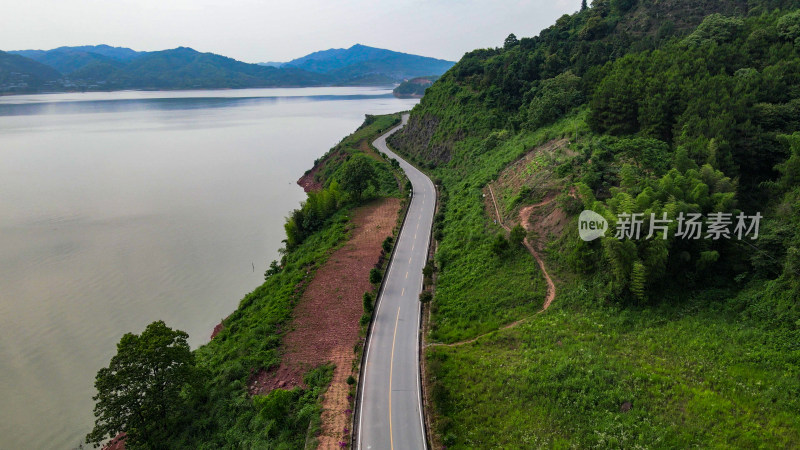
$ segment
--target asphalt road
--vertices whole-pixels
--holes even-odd
[[[364,450],[372,449],[376,450],[393,449],[401,450],[426,449],[426,444],[422,416],[419,366],[418,362],[420,307],[419,297],[423,279],[422,270],[425,265],[436,199],[434,185],[428,177],[388,149],[385,138],[400,127],[397,127],[375,140],[374,147],[399,161],[413,187],[413,197],[393,255],[392,261],[379,302],[368,344],[365,360],[359,416],[358,448]],[[407,115],[403,117],[403,125],[409,120]]]

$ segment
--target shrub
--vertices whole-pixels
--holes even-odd
[[[393,244],[393,240],[392,236],[389,236],[383,241],[382,246],[384,252],[388,253],[391,251]]]
[[[427,278],[430,278],[436,270],[434,263],[432,260],[428,260],[426,264],[423,269],[423,276]]]
[[[371,283],[375,284],[380,282],[382,278],[382,274],[380,270],[376,268],[372,268],[370,271],[369,278],[370,283]]]
[[[374,305],[373,297],[372,293],[368,292],[364,292],[362,300],[363,305],[363,309],[366,313],[370,313],[373,311]]]
[[[509,250],[510,246],[508,240],[502,234],[498,234],[492,244],[492,249],[493,253],[497,255],[501,255],[505,253]]]
[[[521,245],[526,235],[526,231],[522,226],[518,224],[511,230],[509,238],[510,244],[515,247],[517,247]]]

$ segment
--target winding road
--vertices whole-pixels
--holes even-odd
[[[367,344],[362,377],[360,408],[358,412],[357,448],[364,450],[410,450],[427,448],[422,415],[419,360],[419,330],[421,310],[419,299],[423,279],[422,270],[426,262],[436,199],[435,187],[428,177],[391,151],[386,144],[386,138],[407,123],[409,115],[404,115],[400,125],[376,139],[373,144],[378,150],[397,160],[413,186],[413,195],[404,225],[400,233],[382,291]]]

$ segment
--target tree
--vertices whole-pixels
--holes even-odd
[[[142,448],[164,448],[166,439],[174,433],[179,422],[179,415],[186,403],[181,393],[183,389],[197,381],[194,356],[187,343],[188,333],[167,327],[162,320],[150,324],[140,336],[130,333],[124,334],[117,346],[117,353],[111,360],[109,366],[98,371],[95,382],[97,393],[93,398],[96,402],[94,412],[96,419],[93,431],[87,435],[87,442],[93,443],[97,447],[106,439],[115,437],[122,432],[126,433],[125,444],[127,449]]]
[[[531,89],[530,94],[534,96],[528,107],[528,121],[527,125],[530,129],[534,130],[546,124],[554,122],[575,107],[580,105],[583,101],[583,96],[580,89],[581,78],[568,71],[553,78],[542,81],[540,86]]]
[[[265,273],[265,280],[274,275],[275,275],[281,271],[281,267],[280,263],[276,260],[273,260],[270,264],[268,269]]]
[[[361,200],[364,192],[368,187],[374,183],[375,171],[367,156],[359,154],[352,157],[344,166],[341,183],[343,189],[354,196],[357,200]]]
[[[516,226],[511,229],[509,237],[510,244],[515,247],[520,246],[525,238],[526,234],[525,229],[521,225],[517,224]]]
[[[581,4],[581,8],[580,11],[584,11],[588,8],[587,1],[588,0],[582,0]]]
[[[511,33],[507,37],[504,42],[504,47],[505,49],[509,49],[519,44],[519,42],[515,34]]]

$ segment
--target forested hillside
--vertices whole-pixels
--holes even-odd
[[[800,346],[800,233],[800,122],[800,1],[679,2],[675,1],[598,0],[531,38],[508,37],[501,48],[473,50],[428,89],[407,126],[391,143],[441,180],[442,210],[436,225],[438,275],[428,338],[433,343],[456,343],[490,333],[473,344],[431,347],[426,355],[436,443],[452,448],[576,445],[580,447],[795,446],[800,442]],[[556,296],[551,308],[539,315],[543,293],[535,261],[522,246],[500,247],[506,233],[495,220],[532,223],[527,239],[544,253],[547,268],[556,281]],[[590,208],[609,222],[610,231],[590,243],[578,237],[578,212]],[[641,238],[616,238],[625,228],[624,214],[642,214]],[[684,217],[702,217],[699,238],[681,236]],[[730,219],[728,234],[712,236],[714,217]],[[739,215],[746,219],[762,215],[756,239],[751,221],[737,233]],[[664,225],[655,235],[646,239],[651,226]]]
[[[8,52],[29,58],[53,68],[62,74],[67,75],[94,63],[116,62],[121,63],[132,60],[144,53],[127,48],[119,47],[113,47],[106,45],[93,46],[61,47],[47,51],[41,50],[32,50],[14,51]]]
[[[347,49],[332,49],[316,52],[280,65],[283,67],[292,67],[318,73],[328,74],[340,82],[345,82],[354,78],[358,79],[371,75],[378,75],[391,82],[400,81],[406,78],[428,74],[440,75],[449,69],[454,63],[450,61],[398,52],[357,44]]]
[[[48,85],[48,83],[54,83],[61,76],[57,71],[45,65],[21,56],[0,51],[0,86],[6,86],[10,89],[22,91],[32,89],[39,89]]]

